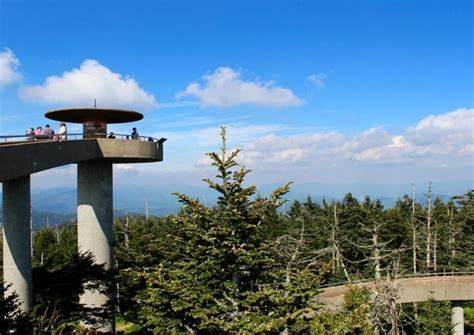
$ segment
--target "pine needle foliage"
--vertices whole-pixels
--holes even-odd
[[[32,327],[31,321],[28,315],[21,310],[19,297],[15,292],[11,293],[7,292],[10,286],[11,285],[7,285],[2,281],[0,284],[0,334],[8,334],[10,333],[25,334],[31,331]]]
[[[156,333],[243,334],[266,333],[303,333],[308,330],[308,320],[314,317],[312,300],[318,291],[318,275],[311,266],[293,269],[288,277],[288,268],[280,267],[273,257],[268,233],[275,224],[276,210],[286,201],[282,198],[289,190],[290,182],[277,189],[268,198],[256,197],[256,186],[244,186],[245,178],[250,171],[244,167],[238,168],[237,158],[240,149],[228,153],[226,146],[226,129],[222,128],[222,143],[221,152],[208,154],[218,172],[216,180],[204,179],[208,186],[219,193],[216,206],[210,207],[183,194],[175,194],[184,207],[173,222],[180,229],[174,234],[179,257],[171,261],[164,261],[158,266],[146,269],[140,273],[147,285],[138,301],[141,307],[139,313],[144,324]]]

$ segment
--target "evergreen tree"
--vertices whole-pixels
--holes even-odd
[[[425,302],[419,304],[418,313],[418,318],[416,326],[416,334],[450,334],[452,326],[451,325],[451,305],[450,301],[437,301],[430,299],[429,301]]]
[[[28,315],[21,310],[18,296],[15,292],[7,294],[8,287],[6,287],[4,282],[0,282],[0,334],[7,334],[11,333],[24,334],[28,333],[32,328],[31,321]]]
[[[453,233],[454,237],[454,252],[453,261],[456,268],[465,271],[470,271],[474,270],[474,189],[470,189],[466,194],[459,196],[453,198],[455,207],[457,208],[457,213],[455,213]]]
[[[140,293],[145,287],[145,281],[137,275],[146,268],[156,266],[165,261],[172,262],[179,258],[177,242],[172,236],[179,227],[173,224],[173,218],[170,216],[163,218],[151,217],[148,221],[143,217],[130,217],[126,216],[116,220],[114,228],[115,236],[115,252],[117,276],[118,302],[117,300],[119,314],[127,320],[133,321],[138,318],[138,311],[137,298]]]
[[[218,182],[206,179],[208,186],[220,193],[215,207],[209,208],[197,200],[178,193],[178,198],[184,205],[183,209],[175,219],[175,224],[182,228],[174,234],[180,258],[173,262],[162,261],[159,266],[144,270],[142,274],[147,286],[139,302],[141,306],[140,315],[146,326],[159,333],[181,332],[217,334],[234,333],[279,333],[283,331],[297,333],[303,332],[309,328],[307,320],[315,316],[309,312],[313,309],[312,299],[317,292],[318,278],[314,268],[309,264],[303,268],[283,266],[272,257],[271,245],[268,241],[268,227],[275,217],[276,209],[284,202],[281,198],[288,192],[288,184],[274,191],[269,198],[252,198],[256,192],[255,186],[244,187],[243,183],[249,171],[243,167],[235,171],[238,149],[229,154],[226,149],[225,132],[223,127],[221,155],[214,153],[208,154],[218,171]]]
[[[46,332],[71,330],[75,328],[79,320],[89,320],[90,324],[99,323],[108,317],[110,311],[109,307],[98,309],[84,306],[79,303],[79,297],[85,286],[103,290],[103,282],[110,283],[112,279],[102,266],[94,263],[94,258],[89,254],[77,254],[77,232],[75,224],[69,223],[64,225],[52,228],[44,228],[36,232],[33,248],[33,269],[34,305],[32,311],[35,329],[40,332]],[[104,292],[110,295],[113,301],[113,292]]]

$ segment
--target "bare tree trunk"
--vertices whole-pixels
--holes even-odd
[[[336,266],[337,268],[341,267],[343,271],[348,282],[352,281],[351,280],[343,260],[341,251],[340,251],[336,238],[336,228],[338,225],[337,209],[337,205],[335,203],[334,205],[334,223],[332,228],[331,241],[333,248],[333,256],[332,260],[333,266],[333,274],[335,274]]]
[[[338,205],[334,204],[334,211],[333,209],[334,217],[334,221],[332,226],[331,239],[332,247],[333,245],[332,252],[332,274],[334,275],[336,270],[337,256],[337,249],[335,241],[336,241],[336,227],[338,223],[337,222],[337,206]]]
[[[428,197],[427,220],[427,227],[426,248],[426,264],[427,272],[429,272],[432,266],[431,259],[431,209],[432,191],[431,182],[429,182],[429,187],[427,197]]]
[[[146,220],[147,222],[149,218],[149,214],[148,199],[148,194],[146,194],[145,197],[145,212]]]
[[[413,267],[413,272],[415,276],[417,272],[417,262],[416,241],[416,227],[415,206],[415,188],[413,183],[412,185],[412,212],[411,216],[412,232],[412,247]]]
[[[433,249],[433,268],[436,273],[437,269],[437,230],[436,228],[434,232]]]
[[[351,282],[351,280],[346,267],[344,261],[341,256],[341,253],[337,245],[336,246],[336,256],[340,267],[341,267],[348,282]]]
[[[381,279],[380,266],[380,257],[381,259],[380,252],[380,247],[378,243],[378,226],[376,225],[373,230],[373,246],[375,271],[375,278],[377,281]]]
[[[297,242],[295,249],[286,267],[286,272],[285,276],[286,278],[285,280],[286,284],[290,284],[291,278],[290,276],[291,272],[291,268],[296,259],[301,247],[304,243],[304,232],[305,228],[304,219],[303,219],[300,233],[300,237],[298,241]]]
[[[128,252],[129,249],[129,224],[128,215],[128,211],[126,211],[125,216],[125,222],[124,237],[125,247]]]
[[[294,251],[286,267],[285,282],[288,286],[291,282],[291,268],[296,259],[301,247],[303,246],[304,242],[304,232],[305,228],[304,219],[303,219],[300,233],[300,237],[296,244],[295,250]],[[288,335],[289,333],[288,327],[287,324],[281,334],[284,335]],[[288,291],[285,291],[285,296],[288,296]]]
[[[398,313],[397,313],[395,297],[393,294],[390,298],[389,305],[389,316],[391,325],[391,329],[389,333],[391,335],[397,335],[399,334],[398,327]],[[395,294],[396,294],[396,290],[394,289],[395,290]]]
[[[416,245],[417,233],[416,228],[415,195],[415,187],[413,183],[412,186],[412,212],[411,216],[412,232],[412,247],[413,269],[413,273],[415,277],[417,274],[417,252]],[[413,303],[413,307],[415,320],[418,320],[418,312],[417,303]]]
[[[456,252],[454,245],[455,243],[455,230],[453,226],[454,222],[453,217],[453,210],[454,210],[453,206],[448,206],[448,210],[449,224],[449,235],[450,233],[449,240],[449,248],[451,256],[449,261],[449,265],[453,264]]]
[[[59,227],[57,224],[55,228],[56,236],[56,241],[59,245],[60,241]]]

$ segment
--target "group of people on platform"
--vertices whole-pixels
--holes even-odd
[[[26,132],[26,134],[28,138],[28,140],[34,140],[39,138],[44,139],[46,139],[67,140],[67,128],[65,123],[64,122],[60,122],[59,127],[59,131],[57,134],[54,130],[49,124],[46,124],[45,128],[44,129],[40,126],[36,128],[36,130],[32,127],[29,128]]]
[[[130,136],[132,140],[140,140],[140,137],[136,127],[134,127]],[[116,139],[116,136],[114,132],[110,132],[110,135],[106,138],[112,139]],[[129,135],[126,135],[126,139],[129,139]]]
[[[32,127],[26,130],[26,134],[29,140],[42,139],[53,139],[61,141],[63,140],[67,140],[67,128],[65,122],[59,122],[59,132],[56,134],[55,130],[47,123],[44,129],[40,126],[36,128],[36,130]],[[140,140],[140,137],[136,127],[134,127],[130,136],[133,141],[134,140]],[[115,139],[116,137],[114,132],[110,132],[110,134],[107,138],[111,139]],[[150,137],[149,140],[153,141],[153,138]],[[130,137],[126,136],[127,140]]]

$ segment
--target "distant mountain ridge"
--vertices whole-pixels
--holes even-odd
[[[199,199],[211,207],[217,200],[216,192],[204,186],[186,186],[166,185],[159,187],[120,186],[114,186],[114,214],[120,216],[126,212],[145,214],[146,200],[148,198],[148,209],[150,215],[163,215],[177,213],[182,206],[171,192],[180,192]],[[286,196],[290,203],[295,200],[304,201],[309,194],[314,202],[321,202],[323,198],[327,200],[340,199],[346,194],[350,192],[359,200],[368,195],[373,199],[380,199],[385,207],[390,207],[405,194],[411,195],[411,185],[389,185],[364,183],[342,184],[309,183],[305,184],[291,184],[291,192]],[[36,228],[49,224],[54,225],[70,220],[76,220],[77,191],[76,188],[60,187],[41,190],[32,190],[33,223]],[[466,193],[468,189],[473,187],[472,182],[459,182],[455,183],[433,183],[433,193],[444,201],[448,200],[452,196]],[[427,192],[428,184],[416,184],[416,198],[421,204],[426,204],[426,198],[423,193]],[[266,196],[280,185],[259,185],[258,190],[259,195]],[[2,221],[2,213],[0,208],[0,221]]]

